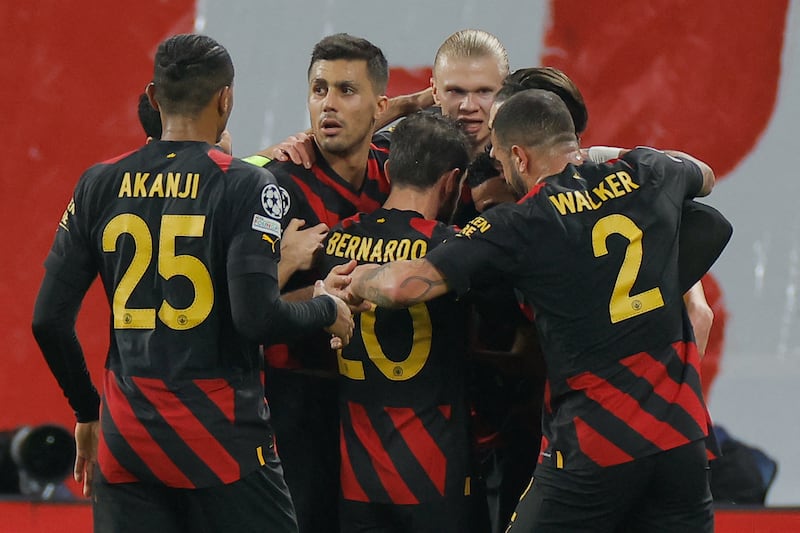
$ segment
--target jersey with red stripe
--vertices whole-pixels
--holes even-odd
[[[540,461],[561,468],[572,469],[616,465],[707,437],[710,423],[700,388],[698,355],[678,284],[678,238],[683,200],[695,196],[702,186],[702,174],[696,164],[641,147],[607,164],[568,165],[560,174],[543,179],[517,204],[500,205],[469,223],[455,239],[436,250],[427,258],[443,273],[451,287],[462,292],[480,278],[509,278],[535,311],[538,334],[546,360],[548,382],[543,417],[543,439]]]
[[[268,409],[264,401],[263,364],[257,345],[236,332],[230,310],[227,282],[228,274],[270,273],[266,266],[279,260],[281,194],[273,177],[266,171],[238,161],[205,143],[158,141],[115,160],[92,167],[81,177],[45,264],[49,273],[78,280],[92,280],[99,272],[112,312],[101,416],[101,439],[98,452],[100,471],[109,482],[145,481],[174,487],[197,488],[231,483],[262,466],[273,448]]]
[[[284,227],[293,218],[305,220],[308,227],[324,222],[330,229],[343,219],[360,212],[370,212],[382,205],[388,195],[389,185],[383,166],[388,158],[388,149],[371,144],[364,181],[360,188],[356,189],[332,169],[315,144],[316,159],[310,170],[289,162],[272,161],[266,166],[277,178],[284,200]],[[269,346],[266,351],[267,360],[271,366],[278,368],[296,368],[321,369],[335,372],[335,362],[333,354],[329,347],[329,336],[320,331],[287,344]],[[323,277],[317,268],[311,270],[295,272],[283,289],[288,292],[309,286]]]
[[[466,343],[464,306],[451,295],[401,310],[380,308],[357,315],[353,339],[338,355],[341,426],[341,476],[343,497],[347,500],[382,503],[415,504],[464,494],[469,450],[464,374]],[[454,228],[424,218],[417,212],[381,209],[369,214],[360,214],[345,220],[331,231],[325,244],[323,262],[326,268],[355,259],[360,263],[377,263],[421,257],[455,232]]]

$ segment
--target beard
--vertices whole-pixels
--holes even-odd
[[[515,197],[520,198],[524,196],[528,193],[527,186],[524,180],[517,170],[512,168],[511,171],[511,175],[508,183]]]

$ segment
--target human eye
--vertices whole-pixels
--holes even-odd
[[[327,91],[327,87],[325,84],[321,83],[314,83],[311,88],[312,92],[314,95],[323,96]]]

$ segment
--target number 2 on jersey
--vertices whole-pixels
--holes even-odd
[[[601,257],[609,254],[606,242],[608,237],[614,234],[619,234],[629,241],[622,264],[615,283],[609,305],[610,318],[612,323],[617,323],[627,319],[635,317],[664,306],[662,294],[658,287],[636,294],[631,294],[631,290],[636,280],[641,266],[643,253],[642,244],[643,231],[629,218],[618,213],[601,218],[594,226],[592,230],[592,241],[594,256]]]
[[[176,310],[167,300],[162,300],[157,316],[168,327],[175,330],[186,330],[196,327],[206,319],[212,310],[214,299],[213,285],[207,267],[196,257],[184,254],[175,255],[175,241],[177,237],[202,237],[205,220],[205,215],[163,215],[159,235],[159,253],[157,261],[158,272],[166,280],[178,275],[186,277],[194,287],[194,299],[188,307]],[[115,216],[104,228],[102,242],[104,252],[116,252],[118,238],[123,234],[131,235],[134,245],[134,255],[113,294],[112,309],[115,329],[155,329],[156,312],[154,308],[135,309],[126,307],[130,298],[152,261],[153,245],[151,233],[145,221],[137,215],[128,213]]]

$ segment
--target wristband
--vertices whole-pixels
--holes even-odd
[[[605,146],[591,146],[588,150],[588,156],[590,160],[596,163],[604,163],[612,159],[617,159],[622,149],[621,148]]]

